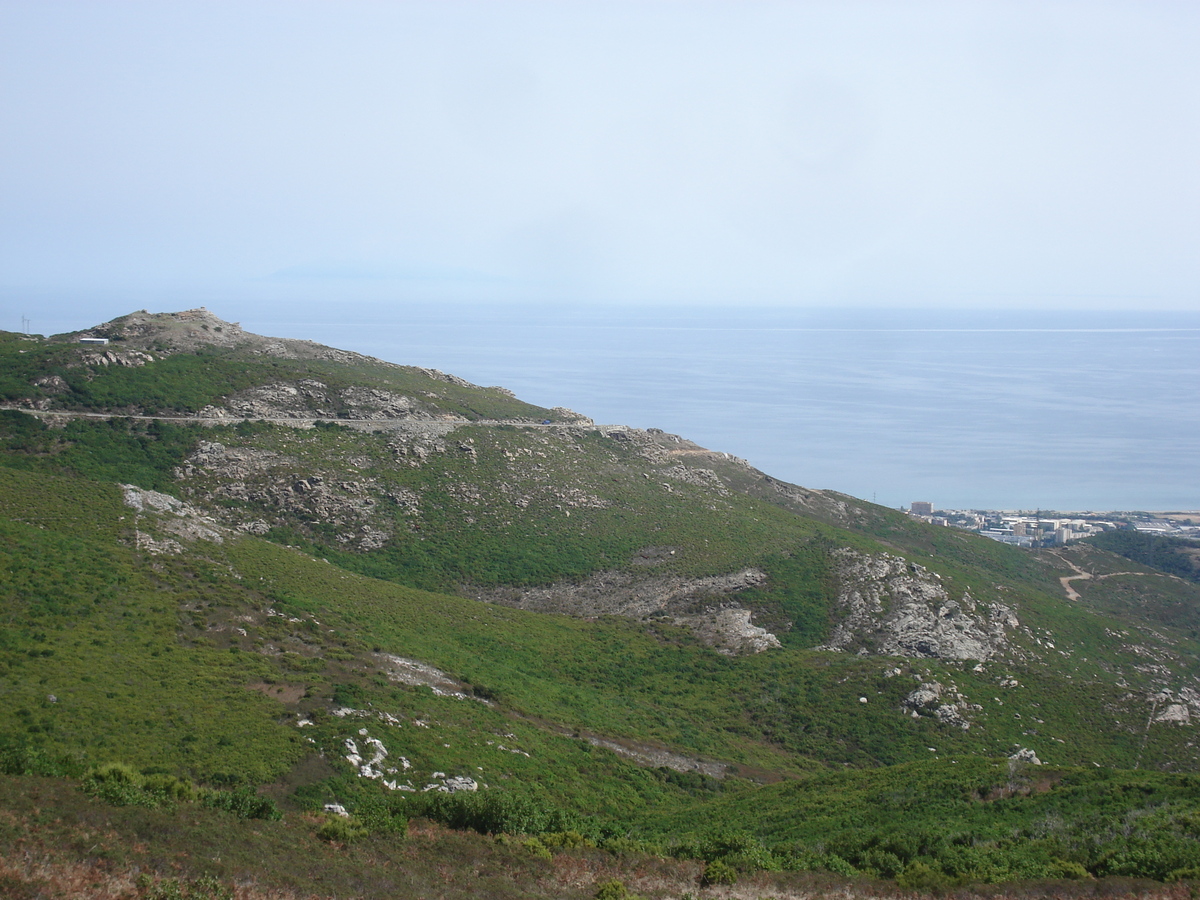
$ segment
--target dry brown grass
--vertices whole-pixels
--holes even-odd
[[[307,688],[302,685],[270,684],[262,682],[247,684],[247,689],[259,692],[284,704],[294,704],[299,702],[305,695]]]

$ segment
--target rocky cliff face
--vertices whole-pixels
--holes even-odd
[[[866,554],[849,549],[834,551],[835,569],[841,585],[833,613],[840,618],[829,641],[820,649],[857,651],[864,654],[968,660],[987,660],[1007,644],[1007,632],[1020,624],[1011,608],[1000,604],[979,604],[966,592],[957,600],[950,597],[937,574],[903,558],[884,553]]]

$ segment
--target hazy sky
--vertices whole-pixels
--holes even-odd
[[[204,303],[234,319],[240,306],[295,300],[377,304],[437,299],[897,306],[1026,306],[1200,309],[1200,2],[1132,2],[753,2],[467,2],[0,0],[0,329],[74,310],[83,325],[142,306],[167,310]]]

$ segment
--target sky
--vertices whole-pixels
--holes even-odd
[[[441,302],[615,304],[1200,310],[1200,4],[1193,2],[971,2],[758,2],[563,0],[552,2],[177,0],[170,2],[0,0],[0,328],[18,330],[23,315],[41,332],[79,328],[137,308],[176,309],[205,304],[231,319],[254,318],[248,311],[315,303],[362,311]]]

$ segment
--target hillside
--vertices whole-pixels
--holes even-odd
[[[202,310],[132,314],[80,333],[47,338],[0,333],[0,573],[3,769],[20,778],[70,778],[104,802],[182,810],[201,802],[236,806],[231,790],[250,786],[284,810],[284,822],[353,847],[401,841],[405,819],[488,833],[524,834],[512,867],[565,859],[589,875],[561,884],[527,872],[505,876],[547,896],[585,896],[623,859],[692,859],[645,893],[679,897],[688,864],[760,879],[777,870],[897,879],[914,888],[1029,878],[1188,877],[1199,869],[1200,586],[1090,545],[1031,554],[837,494],[783,483],[726,454],[659,431],[597,425],[577,412],[528,406],[505,390],[312,344],[253,335]],[[245,878],[252,862],[194,865],[193,875]],[[300,893],[336,890],[318,879],[288,883]],[[126,764],[118,792],[104,763]]]

